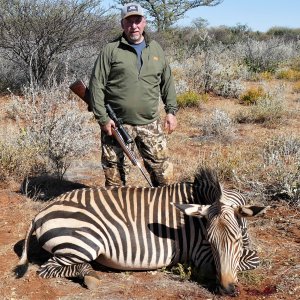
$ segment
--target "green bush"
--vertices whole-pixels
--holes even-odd
[[[240,100],[241,104],[250,105],[256,104],[260,99],[268,98],[268,96],[267,94],[262,87],[253,87],[248,89],[240,96]]]
[[[208,99],[208,95],[206,94],[199,94],[195,92],[191,91],[187,91],[189,92],[186,92],[177,96],[177,101],[179,108],[194,107],[200,107],[198,106],[202,103],[201,102],[209,100]]]

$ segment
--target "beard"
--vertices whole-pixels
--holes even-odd
[[[140,34],[134,33],[136,34],[131,34],[129,35],[129,39],[133,42],[138,42],[142,41],[142,37],[144,37],[139,33]]]

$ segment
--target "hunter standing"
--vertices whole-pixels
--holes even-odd
[[[104,105],[109,103],[118,118],[122,119],[125,128],[134,140],[144,163],[146,169],[150,175],[153,186],[169,185],[173,178],[173,164],[169,161],[166,137],[159,118],[159,99],[162,99],[166,115],[164,124],[165,130],[169,134],[175,130],[177,123],[176,116],[177,108],[175,88],[171,70],[161,46],[155,41],[150,39],[144,31],[146,20],[141,6],[135,3],[125,4],[121,11],[121,24],[123,31],[122,35],[114,41],[107,44],[101,51],[95,63],[91,77],[89,86],[94,115],[101,128],[102,156],[102,164],[105,175],[105,186],[117,186],[126,185],[126,178],[129,172],[130,162],[124,154],[122,149],[112,136],[111,128],[115,126],[114,121],[109,118]]]

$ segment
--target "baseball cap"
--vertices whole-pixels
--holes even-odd
[[[132,15],[137,15],[144,16],[144,13],[142,8],[139,4],[135,3],[128,3],[123,6],[121,10],[121,18],[124,19]]]

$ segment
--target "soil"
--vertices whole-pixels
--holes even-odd
[[[14,182],[1,187],[0,194],[0,299],[24,299],[28,300],[39,299],[51,300],[56,299],[104,299],[114,300],[145,299],[157,300],[162,299],[170,300],[181,299],[232,299],[228,296],[218,296],[197,282],[185,280],[167,270],[162,270],[143,272],[119,272],[95,267],[101,276],[101,282],[98,289],[91,291],[85,288],[81,281],[62,278],[42,279],[37,276],[36,272],[40,264],[48,257],[39,247],[34,239],[31,240],[30,253],[29,257],[31,261],[28,272],[22,279],[15,279],[12,271],[19,259],[25,234],[31,220],[40,209],[47,205],[47,201],[35,200],[20,193],[20,183]],[[264,216],[249,222],[249,230],[253,243],[258,251],[261,263],[257,269],[239,274],[239,294],[235,299],[284,299],[291,300],[300,299],[300,214],[299,207],[291,206],[286,202],[274,201]],[[87,168],[79,164],[73,168],[74,176],[70,176],[67,181],[59,183],[46,178],[47,187],[49,192],[49,186],[54,187],[55,193],[60,193],[81,185],[98,186],[103,185],[103,175],[99,167],[99,153],[94,153],[93,158],[89,158]],[[186,144],[184,157],[190,160],[196,156],[192,140]],[[228,106],[229,100],[221,102],[216,99],[205,107]],[[252,131],[255,136],[253,129],[244,126],[240,134],[245,135]],[[177,152],[183,151],[181,146],[171,141],[170,146],[176,148]],[[179,126],[177,135],[186,134],[186,129]],[[178,119],[186,117],[192,111],[185,111]],[[299,118],[292,125],[299,129]],[[71,169],[68,174],[73,174]],[[76,180],[78,185],[73,185]]]

